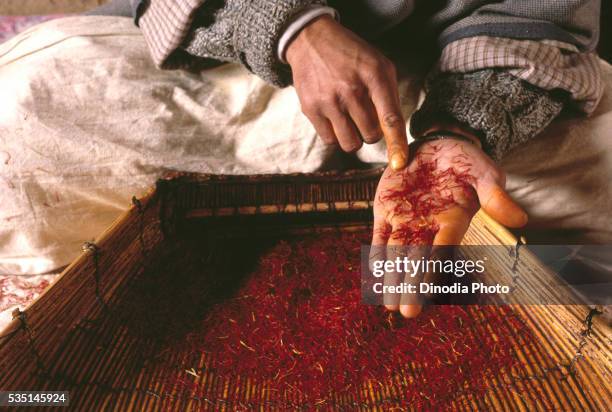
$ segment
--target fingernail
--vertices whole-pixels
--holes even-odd
[[[420,305],[413,304],[411,305],[400,305],[400,313],[406,318],[414,318],[418,316],[422,310],[422,306]]]
[[[372,135],[368,137],[363,136],[363,141],[369,144],[373,144],[378,142],[382,140],[384,136],[381,134],[379,135]]]
[[[529,219],[527,213],[524,211],[522,211],[521,224],[521,226],[525,226],[527,224]]]
[[[391,164],[392,169],[397,171],[398,170],[403,169],[406,165],[406,157],[401,152],[397,152],[392,155],[390,164]]]

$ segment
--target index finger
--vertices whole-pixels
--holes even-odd
[[[406,124],[402,114],[396,78],[387,79],[386,87],[382,86],[373,91],[372,98],[387,147],[388,159],[393,170],[400,170],[407,166],[408,158],[408,142],[406,130]]]

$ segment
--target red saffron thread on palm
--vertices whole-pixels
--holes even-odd
[[[394,205],[391,212],[394,217],[400,217],[402,221],[395,229],[392,235],[396,240],[401,240],[403,244],[412,245],[431,244],[439,228],[433,217],[457,204],[455,196],[458,192],[468,194],[472,189],[473,177],[470,173],[471,163],[467,161],[468,157],[464,154],[455,155],[452,159],[453,166],[444,170],[439,170],[437,160],[429,160],[442,149],[435,144],[429,146],[428,151],[421,151],[414,160],[417,166],[415,170],[405,170],[393,173],[391,177],[401,179],[396,189],[387,190],[379,195],[381,203],[389,203]]]

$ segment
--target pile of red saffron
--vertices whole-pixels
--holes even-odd
[[[188,369],[199,375],[210,372],[219,377],[248,379],[259,384],[265,383],[278,399],[298,399],[305,405],[313,405],[344,393],[359,394],[369,384],[379,388],[394,386],[399,403],[431,406],[450,401],[458,392],[478,393],[486,389],[490,377],[514,363],[512,342],[503,338],[522,329],[522,323],[507,308],[442,306],[428,307],[417,319],[407,320],[380,307],[360,304],[360,245],[368,241],[368,233],[356,234],[330,234],[280,241],[260,258],[256,268],[234,296],[214,304],[196,328],[179,342],[173,342],[171,350],[192,354],[193,364],[186,364],[166,379],[178,393],[210,398],[210,393]],[[200,357],[207,359],[204,368],[198,367]]]
[[[491,387],[491,382],[517,364],[514,347],[526,344],[530,336],[522,321],[507,307],[483,306],[429,306],[415,319],[406,319],[381,307],[361,304],[361,245],[370,243],[370,232],[349,233],[330,232],[323,234],[277,239],[263,238],[221,246],[229,253],[228,262],[249,261],[248,265],[234,272],[226,269],[216,252],[199,258],[187,268],[168,267],[171,277],[164,269],[144,279],[140,288],[167,295],[170,299],[156,299],[152,309],[141,310],[141,314],[152,319],[151,327],[134,325],[150,336],[166,336],[158,361],[168,354],[171,359],[183,359],[182,363],[161,377],[166,389],[181,397],[205,399],[208,405],[230,404],[218,385],[211,387],[210,379],[202,383],[203,375],[264,388],[267,394],[265,403],[259,396],[249,408],[304,409],[345,407],[337,399],[358,399],[361,405],[380,406],[412,406],[429,409],[443,409],[459,396],[478,396]],[[431,241],[438,229],[428,217],[454,204],[454,189],[467,187],[469,176],[453,171],[438,172],[433,163],[421,162],[413,177],[407,178],[401,190],[383,193],[387,201],[396,201],[398,209],[409,204],[409,209],[397,212],[413,213],[403,235],[409,244]],[[130,313],[148,306],[134,299]],[[367,388],[381,394],[377,400],[369,396]],[[219,283],[230,285],[230,293],[217,288]],[[163,305],[164,300],[181,307],[177,310]],[[194,241],[193,254],[202,253]],[[417,231],[413,226],[422,221]]]

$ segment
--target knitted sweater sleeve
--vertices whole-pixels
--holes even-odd
[[[427,85],[428,92],[425,100],[419,109],[412,116],[410,127],[412,135],[418,138],[432,125],[441,122],[457,122],[479,132],[484,151],[495,160],[499,160],[514,147],[526,142],[541,132],[563,109],[566,98],[566,94],[550,92],[532,85],[502,70],[487,69],[469,73],[453,73],[437,74]]]
[[[291,73],[288,67],[278,60],[277,49],[278,41],[287,25],[294,17],[313,5],[326,5],[325,0],[254,0],[250,1],[240,0],[208,0],[196,13],[192,30],[183,43],[183,49],[192,56],[220,61],[238,62],[254,74],[275,85],[282,87],[291,84]]]

